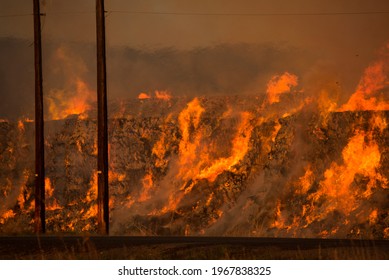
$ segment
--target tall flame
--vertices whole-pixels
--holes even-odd
[[[187,108],[182,111],[178,116],[179,126],[182,135],[182,139],[179,145],[179,161],[180,169],[179,176],[185,180],[192,178],[196,175],[197,171],[196,166],[196,160],[199,155],[199,151],[202,137],[202,132],[198,129],[200,121],[201,116],[205,110],[201,105],[199,100],[200,99],[196,98],[187,104]],[[194,134],[191,138],[191,133],[192,129]]]
[[[320,207],[314,210],[314,216],[308,217],[307,222],[309,223],[315,220],[319,220],[325,217],[334,210],[341,211],[346,217],[359,206],[358,200],[368,198],[373,194],[373,189],[377,187],[377,182],[380,182],[381,187],[387,188],[387,181],[378,170],[380,167],[381,154],[378,145],[374,139],[373,134],[374,127],[369,131],[356,130],[354,136],[351,137],[348,143],[342,152],[343,163],[333,162],[330,167],[324,172],[324,179],[320,182],[318,190],[308,197],[314,205],[320,201]],[[357,174],[362,176],[367,179],[366,189],[355,188],[353,184]],[[378,124],[383,123],[378,121]]]
[[[389,110],[389,101],[387,98],[388,95],[389,79],[388,75],[389,71],[389,42],[381,52],[381,58],[367,67],[359,83],[355,92],[350,98],[347,103],[342,106],[338,111],[373,110]]]
[[[46,100],[48,103],[48,110],[49,118],[53,120],[63,119],[71,115],[79,115],[83,118],[87,117],[87,111],[91,109],[93,104],[96,100],[96,94],[94,90],[91,90],[89,86],[82,77],[87,70],[85,65],[81,59],[75,56],[70,55],[68,51],[64,48],[58,48],[55,54],[55,58],[56,64],[61,65],[61,74],[65,76],[66,82],[63,88],[56,88],[50,89]]]
[[[203,179],[205,178],[212,182],[216,179],[218,175],[225,171],[230,170],[243,159],[247,152],[249,148],[249,143],[253,127],[250,125],[250,121],[252,118],[251,114],[247,112],[243,112],[241,115],[241,122],[237,128],[237,132],[232,142],[231,156],[226,158],[222,158],[218,159],[209,166],[201,170],[199,174],[195,178]]]
[[[292,92],[291,91],[292,87],[296,87],[298,84],[298,78],[296,75],[286,72],[281,75],[276,75],[271,78],[267,85],[267,102],[270,104],[276,103],[280,102],[280,96],[284,94]]]
[[[73,91],[59,90],[51,90],[51,96],[47,98],[49,109],[50,119],[55,120],[63,119],[71,115],[80,115],[81,119],[87,117],[87,113],[92,107],[92,103],[95,99],[96,95],[94,91],[90,89],[86,83],[82,79],[76,78],[72,83]]]
[[[387,76],[385,72],[385,66],[383,61],[379,61],[369,66],[365,71],[364,75],[361,80],[354,94],[350,97],[349,101],[340,108],[339,111],[372,110],[389,110],[389,102],[379,99],[379,93],[387,87],[389,86],[389,81]]]

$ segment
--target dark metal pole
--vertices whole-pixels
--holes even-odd
[[[34,214],[35,230],[36,233],[45,233],[45,181],[44,158],[44,130],[43,107],[43,98],[42,75],[42,60],[41,39],[40,4],[39,0],[33,0],[34,24],[34,47],[35,69],[35,216]]]
[[[97,55],[97,95],[98,117],[98,135],[97,133],[98,141],[98,229],[100,234],[109,234],[109,227],[108,182],[108,143],[107,110],[107,103],[106,70],[106,60],[105,37],[105,21],[104,0],[96,0],[96,21]]]

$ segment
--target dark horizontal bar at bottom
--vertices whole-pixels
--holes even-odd
[[[0,236],[0,250],[4,252],[6,250],[30,252],[30,251],[68,248],[72,246],[78,246],[88,242],[94,245],[96,249],[102,250],[107,249],[144,245],[170,244],[194,246],[231,245],[237,245],[255,247],[272,246],[281,249],[310,249],[317,248],[346,247],[356,247],[360,246],[367,247],[377,247],[389,249],[389,240],[344,239],[323,239],[301,238],[269,238],[247,237],[220,237],[174,236],[70,236],[48,235],[43,235],[39,236]]]

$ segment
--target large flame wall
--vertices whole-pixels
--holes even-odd
[[[269,114],[265,117],[254,108],[252,101],[244,99],[234,100],[222,98],[200,99],[188,100],[174,99],[169,101],[148,99],[132,101],[141,111],[114,117],[109,121],[110,139],[110,219],[112,234],[138,235],[224,235],[294,237],[389,238],[389,148],[388,111],[331,112],[325,116],[307,111],[283,115]],[[69,118],[64,120],[46,121],[46,192],[47,228],[49,232],[96,232],[96,122],[88,119]],[[15,232],[24,233],[32,232],[34,204],[33,199],[33,122],[10,123],[3,120],[0,124],[1,189],[0,230],[3,234]]]

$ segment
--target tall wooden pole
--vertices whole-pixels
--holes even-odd
[[[100,234],[109,234],[109,227],[108,182],[108,143],[107,110],[107,98],[106,75],[106,60],[105,37],[105,21],[104,0],[96,0],[96,27],[97,49],[97,95],[98,117],[98,195],[98,229]]]
[[[40,4],[39,0],[33,0],[34,24],[34,47],[35,69],[35,216],[34,214],[35,230],[36,233],[45,233],[45,181],[44,158],[44,130],[43,107],[43,98],[42,75],[42,60],[41,39]]]

